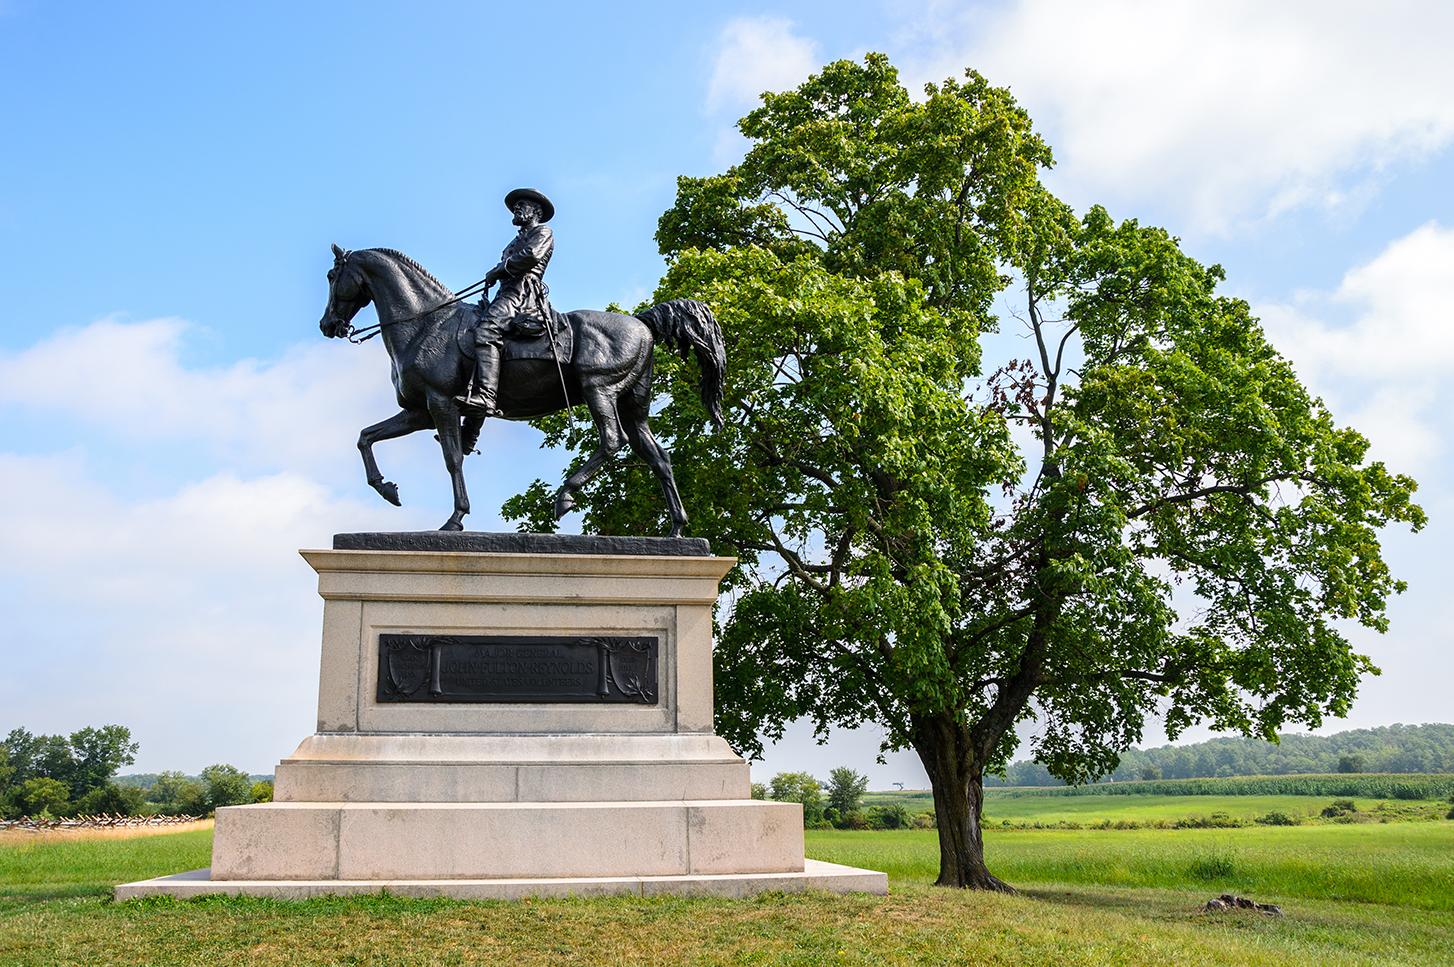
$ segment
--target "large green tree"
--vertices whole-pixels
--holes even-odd
[[[852,814],[859,811],[862,797],[866,791],[869,783],[869,777],[859,773],[846,765],[832,769],[825,790],[828,809],[833,809],[840,821]]]
[[[728,348],[727,425],[715,434],[689,386],[692,365],[661,354],[657,362],[670,398],[656,417],[699,534],[741,562],[729,576],[717,647],[718,729],[749,755],[799,717],[823,731],[877,721],[889,747],[915,749],[933,785],[944,885],[1005,888],[985,866],[980,825],[984,774],[1002,770],[1033,718],[1032,754],[1056,776],[1078,783],[1108,772],[1158,711],[1172,736],[1194,722],[1270,738],[1279,726],[1345,712],[1370,664],[1344,637],[1349,622],[1383,630],[1387,597],[1401,588],[1382,561],[1378,530],[1392,521],[1421,525],[1412,481],[1367,458],[1368,442],[1335,420],[1270,344],[1245,303],[1216,291],[1223,273],[1187,257],[1169,233],[1093,209],[1079,218],[1040,183],[1051,153],[1009,94],[972,71],[911,97],[884,56],[832,63],[795,91],[769,95],[739,126],[752,143],[743,161],[720,176],[680,179],[677,202],[661,219],[658,240],[670,264],[655,296],[703,298],[722,322]],[[608,533],[660,532],[665,515],[645,469],[631,465],[597,480],[583,496],[586,528]],[[986,362],[981,351],[1002,295],[1024,351]],[[528,527],[548,524],[547,488],[539,484],[506,507]],[[558,420],[545,428],[583,457],[594,445]]]
[[[204,815],[209,811],[208,790],[203,784],[177,771],[166,771],[159,774],[147,793],[146,800],[157,806],[162,813],[173,815]]]
[[[98,727],[85,727],[68,735],[33,735],[23,728],[13,729],[4,740],[6,754],[15,772],[14,779],[16,783],[35,777],[51,778],[67,784],[71,798],[78,799],[95,789],[104,787],[122,766],[132,764],[139,746],[132,738],[128,728],[114,724]]]
[[[249,775],[234,766],[226,764],[215,764],[202,769],[201,778],[206,788],[206,799],[210,811],[215,811],[218,807],[243,804],[252,802],[253,782]]]
[[[771,799],[782,802],[793,802],[801,804],[803,808],[803,822],[806,827],[816,827],[823,824],[824,816],[824,806],[821,783],[809,773],[803,772],[777,773],[770,782],[768,794]]]

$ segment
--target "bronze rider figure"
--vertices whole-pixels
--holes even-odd
[[[499,415],[496,400],[503,340],[516,317],[524,317],[526,326],[550,325],[552,312],[543,275],[553,253],[553,233],[546,223],[555,215],[554,206],[544,194],[531,188],[517,188],[506,195],[504,201],[520,231],[504,249],[500,261],[485,277],[485,291],[498,282],[500,287],[496,295],[483,310],[475,332],[477,359],[472,392],[456,399],[465,410],[486,416]]]

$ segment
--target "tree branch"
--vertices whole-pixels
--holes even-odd
[[[1114,679],[1141,680],[1161,684],[1177,684],[1183,680],[1183,676],[1177,673],[1160,673],[1138,670],[1124,670],[1120,671],[1112,671],[1081,677],[1041,677],[1036,685],[1057,687],[1068,685],[1087,684]]]
[[[962,644],[956,644],[954,648],[954,654],[958,654],[962,647],[976,643],[993,633],[1032,615],[1035,609],[1034,604],[1025,606],[1008,612],[1000,618],[988,625],[975,631]]]
[[[772,546],[763,546],[744,542],[742,545],[753,549],[776,552],[788,566],[795,576],[818,592],[824,594],[828,593],[828,587],[814,575],[831,573],[832,569],[830,565],[814,564],[804,561],[798,553],[785,545],[770,525],[765,525],[764,529],[772,541]]]
[[[1167,495],[1140,505],[1127,512],[1127,519],[1134,519],[1148,514],[1165,506],[1189,502],[1220,493],[1229,493],[1241,496],[1250,496],[1252,492],[1268,484],[1286,481],[1297,481],[1325,485],[1325,482],[1310,474],[1294,473],[1275,474],[1242,484],[1217,484],[1198,488],[1178,494]]]

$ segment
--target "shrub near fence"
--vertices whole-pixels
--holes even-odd
[[[997,786],[993,793],[994,798],[1013,798],[1033,796],[1178,795],[1296,795],[1406,800],[1444,799],[1454,794],[1454,774],[1332,774],[1328,775],[1290,775],[1131,781],[1075,786],[1022,788]]]

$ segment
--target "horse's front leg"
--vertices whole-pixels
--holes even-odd
[[[361,454],[366,472],[367,482],[388,501],[396,506],[400,505],[397,485],[384,479],[377,465],[372,448],[375,443],[384,440],[397,438],[425,428],[431,425],[431,416],[425,411],[401,410],[397,415],[361,430],[357,444]]]
[[[445,463],[451,477],[454,499],[454,512],[440,529],[446,531],[463,531],[462,519],[470,510],[463,469],[464,453],[461,436],[461,419],[459,407],[452,399],[440,396],[429,399],[429,411],[436,429]]]

